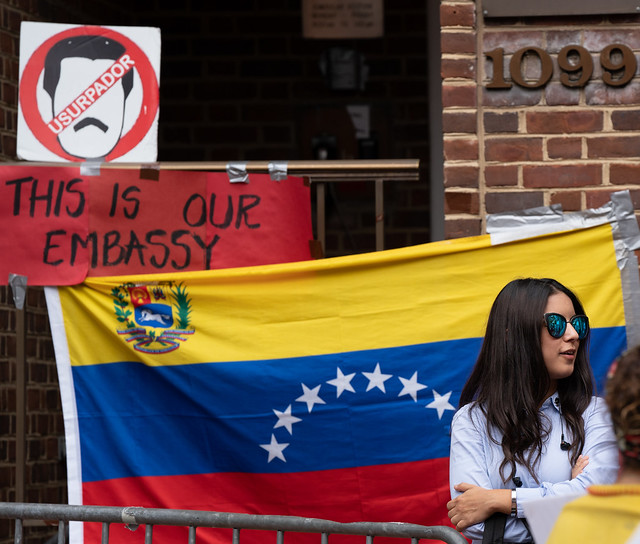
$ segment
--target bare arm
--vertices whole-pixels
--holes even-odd
[[[493,514],[499,512],[510,514],[511,510],[511,490],[507,489],[488,489],[467,483],[461,483],[454,486],[455,490],[462,493],[447,503],[448,515],[452,523],[459,532],[472,525],[483,522]]]

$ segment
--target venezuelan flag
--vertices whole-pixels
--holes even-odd
[[[305,516],[340,521],[390,521],[447,526],[449,428],[463,385],[475,361],[492,301],[506,283],[518,277],[553,277],[574,290],[582,300],[592,323],[591,356],[595,374],[602,379],[610,362],[626,347],[624,298],[610,223],[594,227],[545,235],[493,246],[488,235],[367,254],[314,261],[166,275],[88,278],[82,285],[47,290],[63,399],[68,446],[70,502]],[[145,535],[112,529],[111,542],[141,541]],[[187,537],[176,529],[153,533],[160,543]],[[95,541],[100,528],[86,528],[85,541]],[[203,531],[198,540],[216,541],[216,531]]]

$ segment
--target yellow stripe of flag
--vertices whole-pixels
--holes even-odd
[[[69,349],[72,366],[137,360],[149,365],[172,365],[199,362],[259,360],[305,356],[435,342],[482,336],[490,306],[502,286],[518,277],[553,277],[577,292],[587,310],[593,327],[623,326],[624,318],[622,291],[610,224],[596,227],[530,238],[493,247],[489,236],[466,238],[361,255],[277,265],[172,274],[89,278],[83,285],[59,288],[65,323],[82,323],[81,333],[69,337]],[[116,331],[123,326],[116,319],[112,290],[128,282],[146,284],[170,280],[183,286],[191,304],[190,322],[195,331],[172,353],[148,354],[138,352]]]

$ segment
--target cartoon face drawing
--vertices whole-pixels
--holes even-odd
[[[53,120],[48,125],[56,134],[61,147],[69,154],[79,158],[92,159],[105,157],[116,145],[122,135],[126,101],[133,84],[133,72],[126,63],[119,64],[118,59],[126,58],[124,46],[115,40],[101,36],[78,36],[64,39],[53,45],[46,57],[43,84],[51,99]]]

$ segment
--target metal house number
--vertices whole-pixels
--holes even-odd
[[[549,82],[553,74],[553,62],[551,56],[543,49],[533,46],[527,46],[518,50],[513,54],[509,63],[509,71],[512,81],[523,88],[536,89],[542,87]],[[637,61],[633,52],[628,46],[621,44],[610,44],[600,52],[600,62],[602,69],[602,79],[605,84],[615,87],[625,86],[633,77],[637,68]],[[574,88],[584,87],[590,79],[593,73],[593,60],[591,55],[584,47],[576,45],[568,45],[561,49],[557,56],[557,63],[560,70],[560,81],[564,86]],[[493,77],[486,85],[486,89],[508,89],[512,87],[512,83],[504,79],[504,48],[497,48],[484,54],[493,62]],[[522,72],[522,62],[526,55],[534,55],[538,57],[540,64],[540,71],[537,79],[525,78]]]

